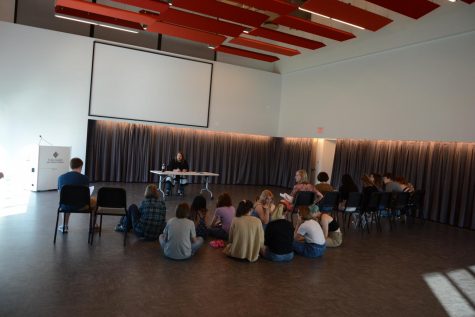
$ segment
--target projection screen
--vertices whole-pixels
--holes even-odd
[[[90,94],[89,115],[93,116],[144,121],[203,127],[208,127],[213,64],[209,62],[204,62],[108,44],[95,42],[94,47]]]

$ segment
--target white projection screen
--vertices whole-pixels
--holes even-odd
[[[203,127],[208,127],[213,64],[211,63],[176,57],[129,48],[95,42],[94,46],[89,111],[90,116],[144,121]]]

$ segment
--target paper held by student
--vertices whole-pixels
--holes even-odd
[[[280,193],[280,197],[281,197],[287,201],[291,203],[293,202],[293,197],[286,193]]]

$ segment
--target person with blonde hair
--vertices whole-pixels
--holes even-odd
[[[323,231],[319,223],[315,219],[307,206],[301,206],[299,209],[299,215],[297,224],[294,233],[294,239],[293,246],[294,252],[305,257],[316,258],[320,257],[323,255],[326,248],[325,243],[326,243]]]
[[[138,208],[137,205],[133,204],[129,207],[127,214],[127,220],[131,222],[127,225],[132,227],[134,232],[137,237],[149,240],[157,240],[159,236],[165,228],[166,207],[164,201],[159,199],[160,197],[157,186],[154,184],[148,184],[145,190],[144,199]],[[118,228],[118,231],[126,230],[129,228]]]
[[[270,222],[271,216],[275,210],[275,205],[273,202],[273,193],[269,190],[263,190],[258,199],[254,205],[254,210],[252,215],[260,219],[264,227]]]
[[[287,210],[291,210],[293,206],[292,203],[298,192],[303,191],[315,192],[315,202],[317,202],[323,198],[323,195],[316,189],[314,185],[308,182],[308,175],[306,171],[301,169],[296,172],[295,177],[295,182],[296,182],[290,195],[286,194],[280,194],[284,199],[280,201],[285,206]]]

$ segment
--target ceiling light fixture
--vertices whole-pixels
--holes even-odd
[[[98,23],[92,21],[80,19],[70,17],[62,15],[56,14],[55,13],[55,17],[59,18],[73,21],[83,23],[95,25],[98,25]]]
[[[124,28],[120,27],[113,26],[111,25],[104,24],[100,23],[102,24],[98,24],[99,26],[112,29],[123,31],[136,34],[138,33],[138,31]]]
[[[312,11],[299,7],[298,9],[305,12],[319,16],[324,18],[331,19],[329,16],[326,16]]]
[[[299,7],[298,9],[302,11],[304,11],[312,14],[315,15],[325,18],[344,24],[360,29],[364,30],[366,29],[362,27],[354,24],[337,19],[314,12],[310,10]]]
[[[338,19],[332,18],[331,19],[331,20],[342,23],[343,24],[344,24],[360,29],[364,30],[365,28],[362,27],[357,25],[346,22]]]
[[[112,29],[123,31],[136,34],[139,32],[136,30],[129,29],[115,26],[107,24],[99,23],[89,20],[75,18],[63,15],[55,14],[55,17],[59,18],[87,24],[99,26]]]
[[[214,49],[217,47],[210,45],[208,45],[208,48],[210,49]]]

